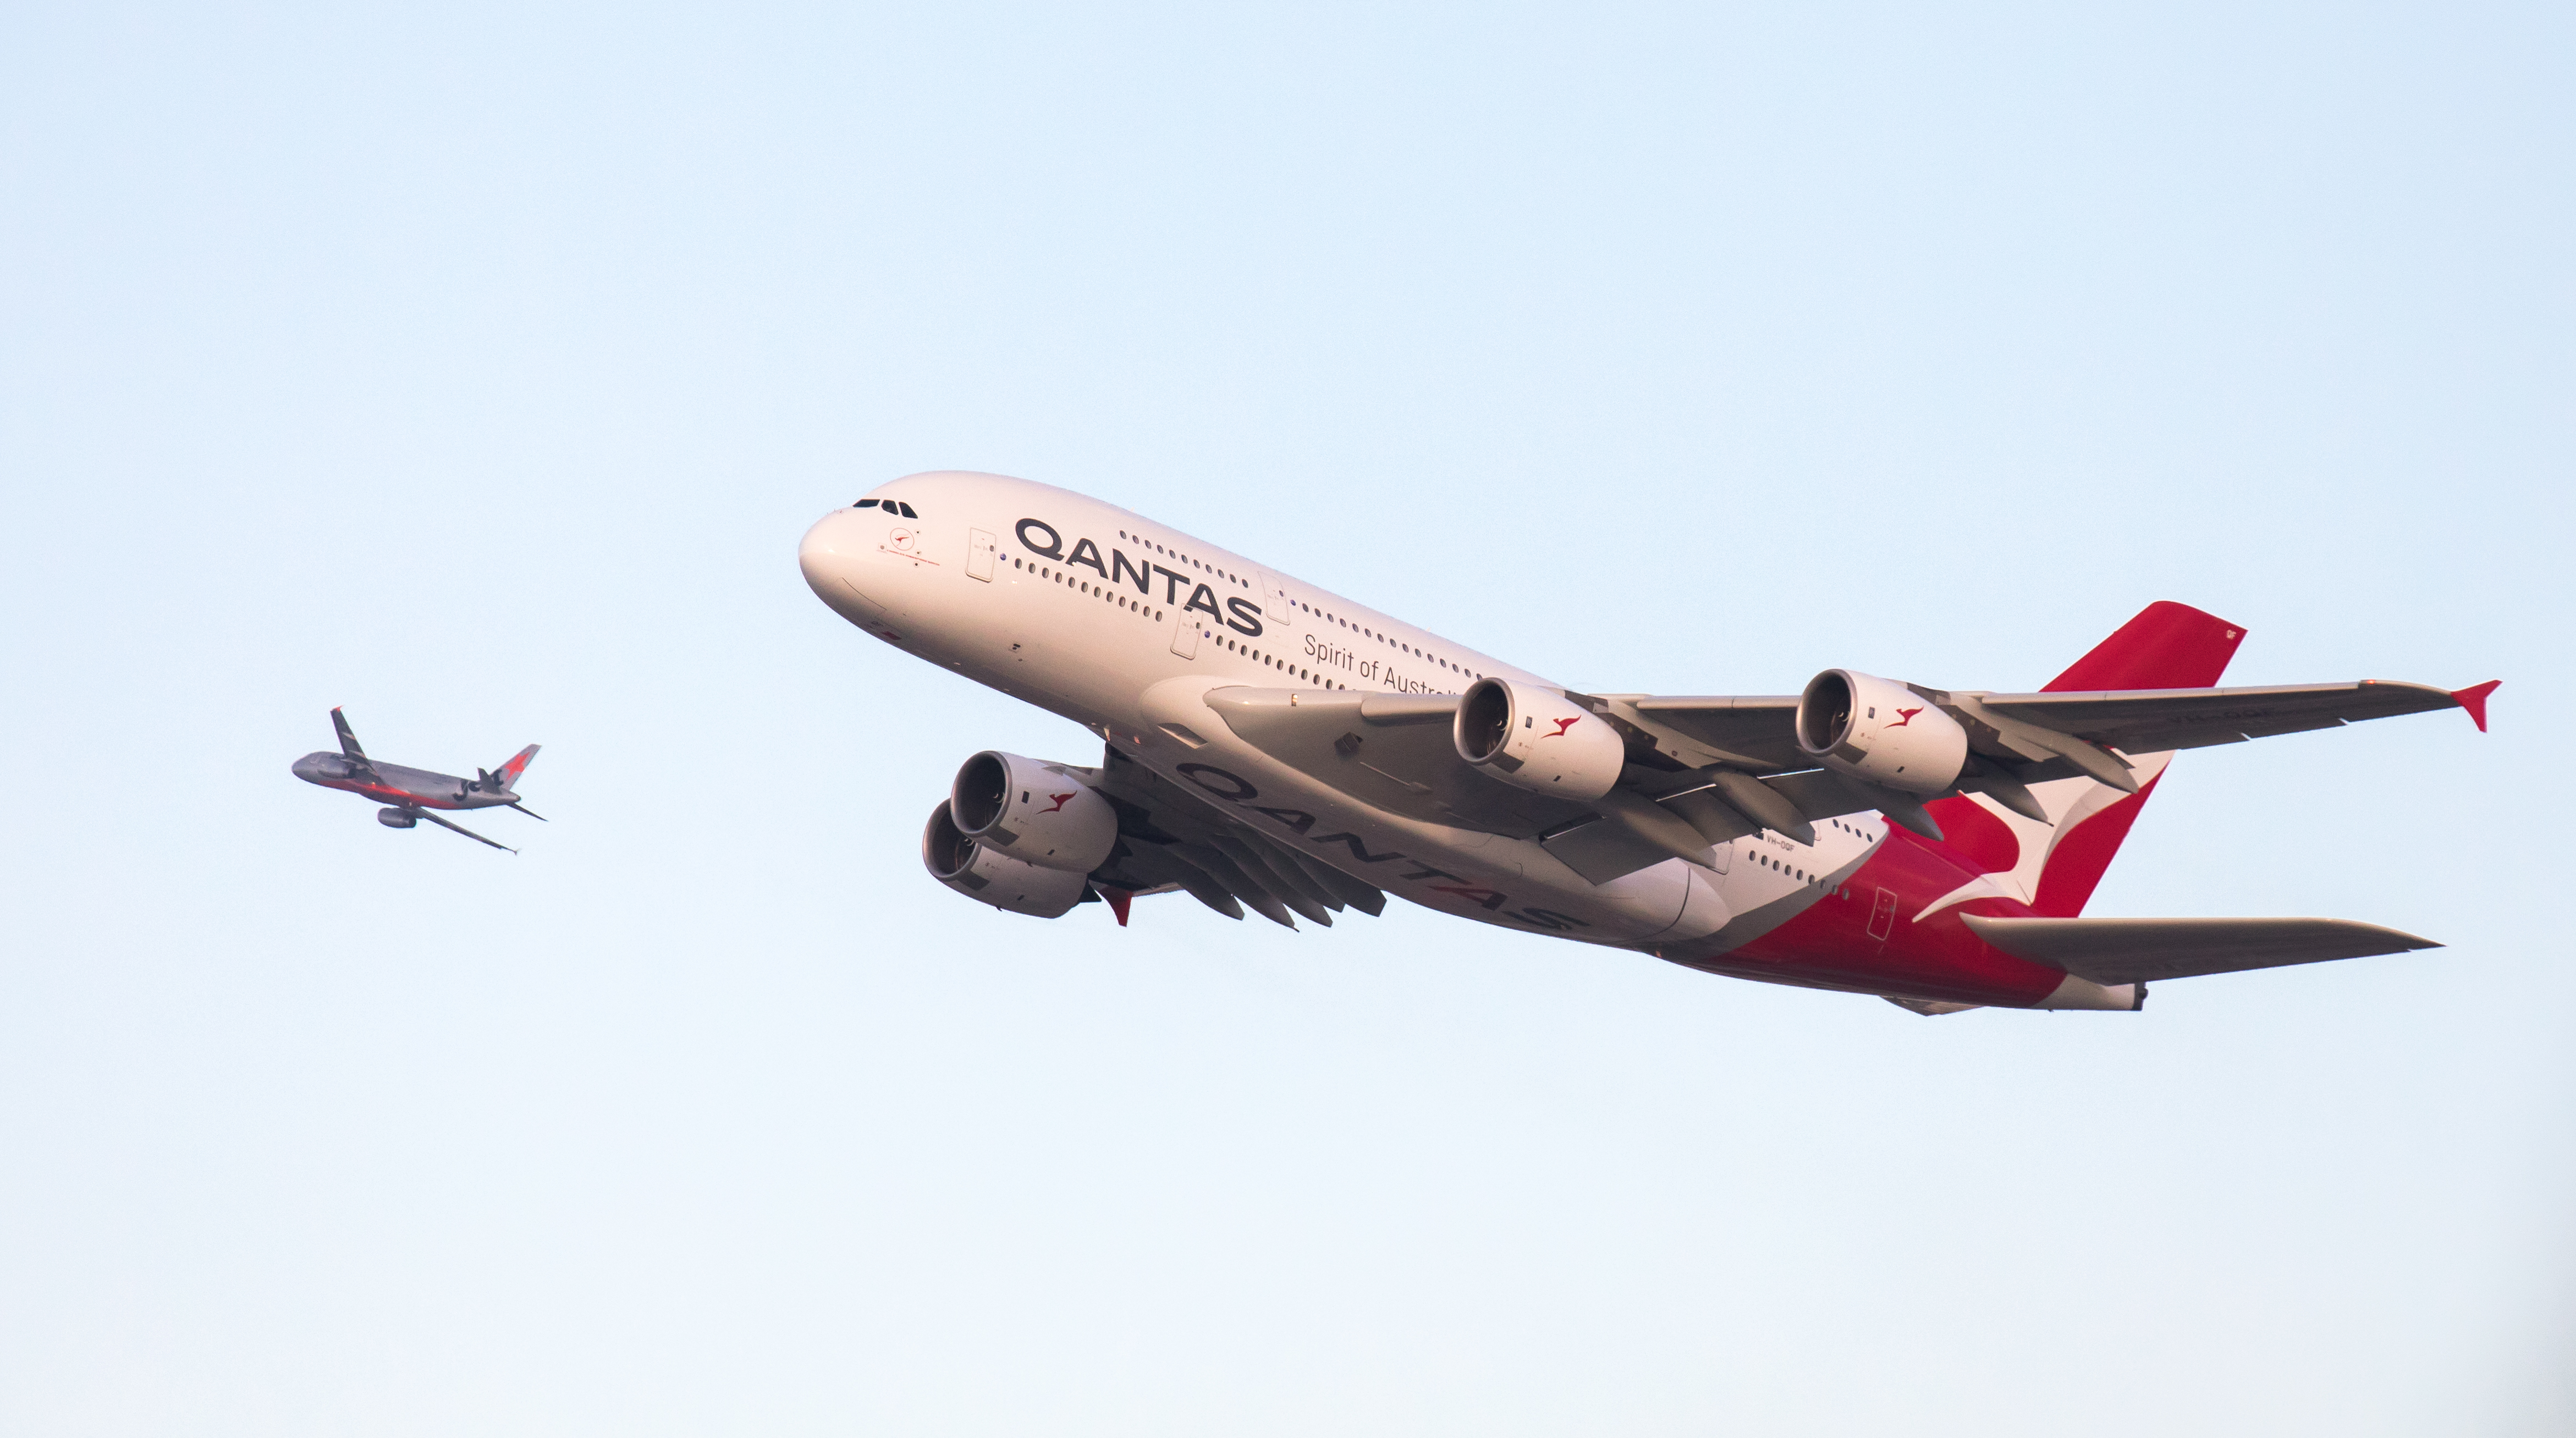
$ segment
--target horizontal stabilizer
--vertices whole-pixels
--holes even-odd
[[[2443,947],[2439,943],[2382,927],[2350,921],[2308,918],[2019,918],[1963,915],[1964,923],[1995,948],[2099,984],[2113,985],[2215,974]]]

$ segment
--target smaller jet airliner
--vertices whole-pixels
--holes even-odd
[[[1124,509],[1057,488],[996,475],[941,471],[896,480],[813,524],[798,552],[806,583],[836,613],[885,644],[1084,725],[1107,745],[1096,767],[986,750],[967,759],[924,831],[921,856],[934,879],[981,904],[1044,919],[1102,899],[1124,924],[1135,895],[1184,891],[1222,914],[1329,925],[1337,911],[1381,912],[1389,893],[1470,921],[1643,953],[1713,974],[1879,996],[1924,1015],[1976,1007],[2135,1011],[2152,981],[2438,947],[2392,928],[2323,918],[2108,918],[2082,910],[2177,751],[2413,713],[2461,709],[2483,729],[2491,682],[2463,689],[2382,681],[2215,688],[2244,634],[2243,626],[2174,602],[2152,604],[2035,692],[1951,689],[1828,667],[1794,695],[1663,695],[1574,690]],[[1722,622],[1680,631],[1722,658]]]
[[[339,754],[319,750],[300,759],[291,767],[295,776],[313,784],[360,794],[386,805],[378,810],[378,821],[390,828],[411,829],[421,818],[497,849],[518,852],[439,816],[434,810],[466,810],[504,806],[543,820],[522,805],[512,787],[541,747],[532,743],[492,773],[479,769],[473,779],[370,761],[340,709],[335,707],[330,713],[341,747]]]

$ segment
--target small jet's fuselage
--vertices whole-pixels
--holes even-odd
[[[320,786],[363,795],[384,804],[455,811],[507,806],[518,801],[518,795],[506,789],[475,788],[473,782],[461,777],[386,763],[372,763],[373,782],[363,775],[341,754],[318,750],[297,760],[291,769],[296,777]]]
[[[479,771],[474,779],[372,761],[364,752],[341,710],[335,708],[330,715],[342,745],[341,752],[317,751],[297,760],[290,768],[296,777],[318,786],[355,793],[386,806],[376,816],[387,828],[410,829],[422,819],[496,849],[509,848],[432,813],[508,806],[542,819],[521,805],[513,786],[540,748],[530,744],[494,772]]]

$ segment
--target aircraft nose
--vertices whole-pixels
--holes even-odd
[[[887,606],[860,590],[855,580],[863,573],[864,559],[876,550],[875,536],[864,511],[843,508],[825,515],[810,528],[798,546],[799,567],[809,587],[823,602],[855,623],[867,624],[883,617]]]
[[[840,574],[859,548],[857,510],[841,509],[827,514],[810,527],[800,543],[798,553],[800,568],[809,586],[828,602],[832,596],[826,590],[838,581]]]

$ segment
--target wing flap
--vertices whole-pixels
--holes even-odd
[[[1332,912],[1352,906],[1374,916],[1384,912],[1385,898],[1381,890],[1252,829],[1202,797],[1125,758],[1113,746],[1091,780],[1121,808],[1120,841],[1110,860],[1093,873],[1094,880],[1141,888],[1158,883],[1176,883],[1212,909],[1239,920],[1245,907],[1293,929],[1292,912],[1329,927]]]
[[[2441,944],[2390,929],[2351,921],[2310,918],[2018,918],[1963,914],[1969,928],[1997,949],[2105,985],[2172,979],[2437,948]]]
[[[1673,855],[1605,815],[1589,815],[1541,835],[1538,841],[1545,850],[1590,883],[1598,885],[1669,860]]]
[[[1631,705],[1646,718],[1673,729],[1729,761],[1757,768],[1800,769],[1814,765],[1797,747],[1794,724],[1798,696],[1617,696],[1601,696]]]

